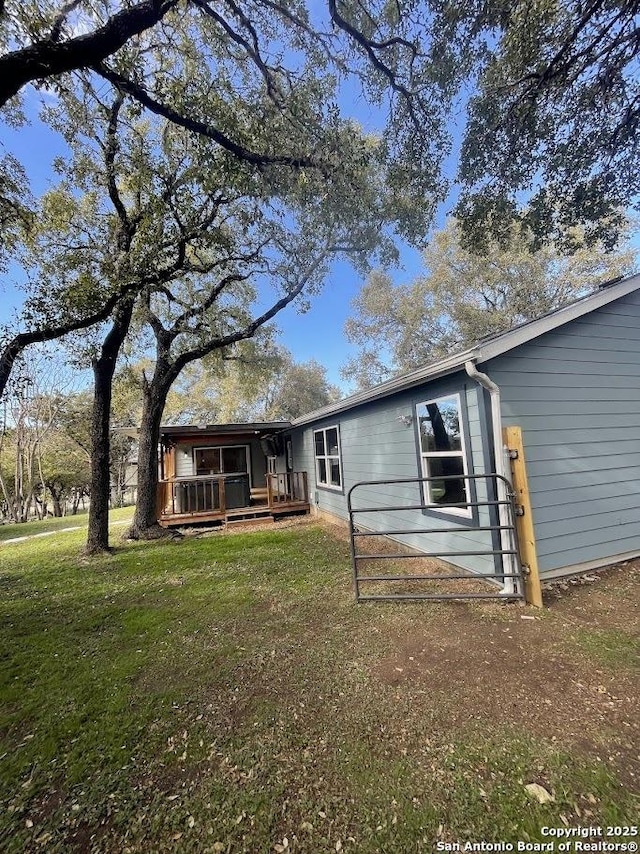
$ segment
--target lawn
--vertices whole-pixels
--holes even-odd
[[[55,518],[51,517],[40,521],[36,520],[18,524],[14,523],[7,523],[0,525],[0,543],[17,538],[49,533],[64,529],[79,528],[86,528],[88,523],[88,512],[79,512],[78,514]],[[133,507],[124,507],[111,511],[110,520],[116,524],[123,524],[132,517]]]
[[[112,555],[89,559],[81,556],[82,530],[0,546],[0,647],[1,651],[0,848],[3,852],[339,852],[435,851],[436,842],[543,840],[542,827],[634,825],[638,814],[638,568],[632,564],[608,572],[596,582],[555,590],[545,613],[498,603],[355,605],[351,591],[348,544],[338,532],[310,523],[249,533],[217,534],[167,542],[119,544]],[[554,798],[543,805],[524,788],[534,782]]]

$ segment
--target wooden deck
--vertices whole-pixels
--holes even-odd
[[[233,523],[241,520],[248,522],[261,519],[274,521],[284,515],[298,513],[308,513],[310,509],[309,502],[290,502],[281,504],[278,508],[271,509],[259,506],[255,507],[239,508],[222,513],[218,511],[207,511],[177,514],[163,514],[158,521],[162,527],[167,527],[205,523]]]
[[[262,519],[272,520],[290,514],[310,512],[306,472],[289,472],[275,475],[267,475],[267,488],[254,490],[247,506],[227,507],[227,491],[224,478],[206,478],[174,479],[161,481],[158,486],[158,521],[161,526],[166,527],[205,523],[238,524]]]

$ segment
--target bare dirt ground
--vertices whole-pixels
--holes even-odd
[[[393,651],[379,662],[375,671],[381,682],[399,687],[408,684],[428,686],[430,695],[447,707],[447,720],[456,727],[473,718],[507,726],[520,721],[534,735],[550,737],[567,746],[596,756],[606,748],[606,757],[632,789],[640,788],[640,677],[638,599],[640,584],[640,561],[632,561],[577,579],[547,585],[544,595],[545,607],[541,612],[521,605],[486,603],[454,603],[443,609],[423,627],[397,633]],[[452,679],[455,685],[456,703],[451,708],[450,699]]]
[[[601,754],[632,790],[640,790],[640,623],[638,615],[639,559],[568,580],[543,585],[545,609],[539,610],[512,603],[492,600],[456,601],[434,605],[411,603],[364,603],[358,607],[369,610],[375,629],[352,635],[350,643],[355,668],[366,669],[372,691],[391,690],[403,707],[419,711],[427,701],[431,711],[440,709],[442,731],[468,726],[517,727],[592,757]],[[256,531],[318,525],[318,521],[307,516],[296,516],[269,523],[258,521],[237,527],[181,530],[188,537],[224,537]],[[457,571],[437,560],[419,559],[397,562],[397,571],[425,575]],[[431,590],[450,592],[493,592],[487,582],[471,580],[432,583]],[[383,538],[362,538],[359,551],[398,552],[398,545]],[[261,696],[277,695],[281,689],[280,680],[262,685],[259,673],[250,674],[254,693]],[[346,527],[323,522],[323,527],[339,541],[350,539]],[[295,685],[295,655],[280,674]],[[318,614],[318,625],[308,624],[310,634],[323,635],[325,614]],[[365,562],[363,572],[377,572],[381,563]],[[409,592],[411,584],[397,583],[395,590]],[[373,584],[367,591],[379,592]]]

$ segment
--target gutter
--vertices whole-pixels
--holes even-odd
[[[465,370],[468,376],[489,392],[491,403],[492,437],[496,474],[510,482],[510,474],[507,470],[502,432],[501,399],[499,386],[486,374],[479,371],[474,361],[469,360],[464,363]],[[520,556],[509,556],[512,558],[510,570],[512,577],[505,579],[505,583],[501,592],[505,595],[520,592],[514,563]],[[499,501],[507,501],[506,483],[498,477],[497,482],[497,497]],[[500,532],[500,543],[503,550],[510,550],[511,546],[509,532],[503,528]],[[506,506],[501,503],[498,507],[500,526],[509,526],[509,521]]]

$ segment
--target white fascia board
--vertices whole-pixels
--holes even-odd
[[[640,289],[640,274],[636,274],[616,284],[605,287],[564,308],[498,336],[484,343],[480,343],[462,353],[455,354],[437,362],[426,365],[366,390],[354,394],[342,400],[299,417],[291,422],[292,427],[302,426],[348,410],[357,406],[374,401],[400,391],[463,369],[465,362],[483,363],[528,342],[573,320],[579,318],[628,294]]]
[[[354,394],[336,403],[326,406],[293,420],[292,427],[304,425],[379,399],[429,380],[435,379],[463,368],[466,361],[477,358],[477,348],[473,348],[463,353],[459,353],[434,363],[423,366],[411,372],[396,377],[381,384]]]
[[[640,273],[618,283],[601,289],[585,297],[580,300],[539,319],[512,330],[492,340],[479,344],[476,348],[477,362],[485,362],[532,340],[569,322],[592,312],[628,294],[640,289]]]

